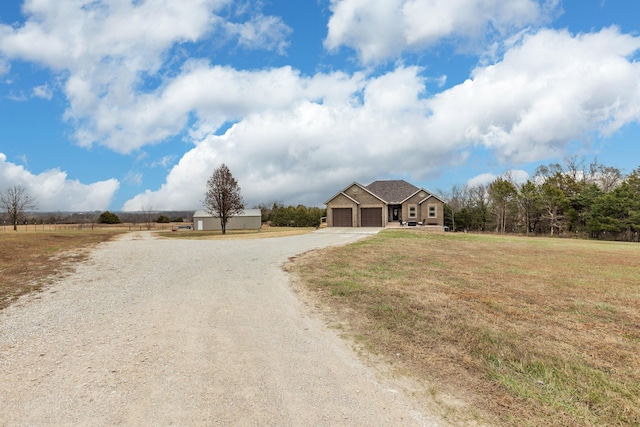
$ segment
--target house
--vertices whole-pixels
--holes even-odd
[[[385,180],[383,181],[376,181],[366,186],[354,182],[325,202],[327,206],[327,226],[332,227],[385,227],[391,223],[413,226],[418,225],[444,227],[444,200],[422,188],[417,187],[403,180]]]
[[[237,230],[250,229],[259,230],[261,227],[261,209],[245,209],[242,213],[233,216],[227,221],[226,230]],[[194,229],[197,231],[210,230],[221,230],[220,218],[213,215],[204,210],[197,210],[193,216]]]

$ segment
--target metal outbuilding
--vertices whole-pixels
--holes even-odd
[[[226,227],[227,230],[259,230],[261,227],[261,209],[245,209],[242,213],[235,215],[228,220]],[[198,231],[215,230],[221,230],[220,218],[213,215],[202,209],[195,212],[193,218],[194,230]]]

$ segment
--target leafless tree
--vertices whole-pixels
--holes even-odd
[[[6,211],[9,218],[13,224],[14,231],[17,231],[18,220],[23,216],[26,210],[33,209],[37,206],[35,200],[31,195],[29,195],[24,187],[20,185],[15,185],[0,193],[0,208]]]
[[[597,171],[594,175],[596,184],[606,193],[613,191],[616,187],[622,183],[624,179],[624,175],[618,168],[601,165],[597,165]]]
[[[449,192],[444,197],[448,204],[451,210],[452,218],[452,231],[456,231],[455,221],[455,217],[456,213],[460,211],[464,206],[466,201],[468,190],[466,186],[462,186],[458,184],[453,184]]]
[[[147,230],[150,230],[151,227],[153,222],[152,215],[153,211],[152,206],[145,206],[143,205],[141,209],[143,215],[144,221],[147,227]]]
[[[228,167],[223,164],[215,170],[207,183],[207,189],[204,202],[207,212],[220,218],[222,234],[226,234],[226,226],[230,218],[244,211],[244,204],[237,181],[233,177]]]

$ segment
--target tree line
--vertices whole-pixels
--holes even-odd
[[[576,158],[566,158],[564,164],[555,163],[538,167],[533,178],[523,183],[516,183],[510,175],[501,176],[488,184],[468,185],[464,186],[454,185],[445,197],[448,202],[445,206],[445,225],[456,231],[479,231],[560,236],[574,236],[613,240],[637,241],[640,230],[640,167],[626,175],[616,168],[602,165],[595,161],[587,166]]]
[[[272,226],[314,227],[319,227],[322,217],[326,217],[326,209],[315,207],[308,207],[300,204],[296,206],[291,205],[287,206],[277,202],[270,204],[261,204],[257,206],[261,211],[263,223],[268,223]]]

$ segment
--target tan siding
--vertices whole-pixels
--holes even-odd
[[[334,226],[332,214],[332,209],[337,208],[352,208],[352,224],[357,227],[361,227],[361,217],[360,213],[362,208],[382,208],[382,224],[386,226],[387,214],[384,203],[379,199],[357,185],[353,185],[344,191],[349,197],[343,194],[339,194],[327,203],[327,225],[330,227]],[[353,202],[355,199],[358,203]]]
[[[327,203],[327,226],[333,226],[333,223],[331,210],[338,208],[352,208],[352,220],[353,226],[358,227],[362,226],[362,209],[377,208],[381,208],[381,222],[383,226],[387,226],[390,220],[388,205],[366,189],[356,184],[352,184],[341,193],[337,195]],[[421,190],[408,199],[404,201],[400,207],[400,213],[402,221],[409,221],[422,222],[434,225],[438,225],[442,226],[444,223],[443,208],[443,202],[435,198],[430,198],[425,201],[431,194],[425,190]],[[436,205],[436,218],[428,218],[428,205]],[[409,218],[409,206],[415,206],[415,216]]]
[[[352,208],[352,224],[357,225],[357,204],[342,194],[339,194],[327,204],[327,226],[333,227],[333,220],[332,209],[337,208]]]
[[[368,207],[375,207],[382,206],[383,203],[376,197],[372,195],[367,191],[358,186],[354,185],[348,189],[344,192],[360,203],[361,207],[367,206]]]
[[[425,225],[435,225],[444,226],[444,204],[436,198],[431,198],[426,201],[422,203],[422,207],[423,217],[425,221]],[[430,218],[429,216],[429,206],[436,206],[436,218]]]

